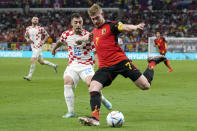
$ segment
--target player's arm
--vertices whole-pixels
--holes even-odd
[[[119,32],[130,32],[134,30],[140,29],[143,30],[145,24],[143,23],[137,24],[139,25],[125,24],[119,23],[117,27]]]
[[[60,47],[60,46],[64,44],[59,40],[58,40],[55,45],[51,50],[52,55],[55,56],[56,52],[56,49]]]
[[[30,38],[28,31],[26,30],[24,37],[26,39],[27,43],[28,44],[34,43],[33,42]]]
[[[43,34],[44,36],[43,43],[45,43],[49,37],[49,35],[45,29],[43,27]]]
[[[48,35],[47,31],[43,40],[43,43],[45,43],[49,37],[49,33]]]
[[[164,42],[165,49],[168,50],[167,43],[168,42],[164,39],[166,38],[163,38]]]

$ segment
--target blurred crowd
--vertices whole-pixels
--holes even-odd
[[[119,39],[123,42],[122,47],[125,51],[130,51],[143,52],[147,50],[148,37],[154,36],[156,30],[161,31],[164,36],[181,37],[197,37],[197,11],[190,11],[186,9],[182,10],[145,10],[137,6],[133,6],[131,5],[124,9],[120,11],[122,12],[117,12],[105,11],[104,16],[109,20],[116,20],[120,21],[124,23],[137,24],[142,22],[146,24],[143,31],[138,30],[127,34],[120,34]],[[50,36],[47,42],[49,44],[56,42],[59,38],[62,32],[70,28],[71,28],[70,23],[70,18],[71,11],[59,11],[35,12],[32,11],[27,14],[23,13],[11,12],[0,12],[0,43],[7,42],[17,42],[21,43],[25,42],[24,35],[26,27],[31,26],[31,19],[34,15],[39,17],[39,24],[46,29]],[[84,19],[84,29],[91,31],[93,27],[92,23],[88,16],[87,11],[80,11],[80,13]]]
[[[0,0],[0,8],[22,8],[26,6],[24,5],[28,5],[31,8],[55,8],[53,7],[66,8],[77,7],[77,8],[81,7],[81,8],[85,7],[89,7],[93,3],[98,3],[103,7],[115,7],[128,8],[128,5],[136,6],[140,6],[141,9],[145,9],[145,10],[149,9],[158,10],[174,10],[174,9],[178,10],[187,9],[191,10],[195,10],[197,6],[197,4],[196,0]]]

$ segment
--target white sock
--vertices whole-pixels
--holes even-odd
[[[46,60],[44,60],[44,64],[50,66],[55,67],[57,65],[55,64],[54,64]]]
[[[72,85],[64,85],[64,95],[68,110],[69,113],[74,113],[74,94],[72,89]]]
[[[35,69],[35,64],[31,64],[30,69],[28,76],[31,77],[32,77],[32,75]]]
[[[107,100],[102,94],[101,97],[101,101],[102,103],[106,103],[107,101]]]

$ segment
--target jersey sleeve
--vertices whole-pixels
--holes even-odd
[[[42,26],[41,30],[41,34],[46,35],[47,35],[47,32]]]
[[[121,33],[119,29],[122,24],[123,23],[119,22],[115,21],[117,22],[109,23],[111,31],[114,33],[112,34],[119,35],[117,34]]]
[[[28,30],[29,30],[27,27],[25,33],[24,38],[27,40],[30,38]]]
[[[62,43],[66,43],[67,36],[66,33],[67,32],[63,32],[60,38],[60,42]]]

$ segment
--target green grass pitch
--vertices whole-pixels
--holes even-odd
[[[30,59],[14,58],[0,58],[0,131],[76,131],[80,130],[85,131],[99,130],[106,131],[157,131],[197,131],[197,61],[171,61],[171,64],[174,69],[171,73],[167,72],[167,69],[163,63],[158,65],[155,70],[155,75],[150,90],[146,91],[142,91],[135,86],[133,82],[120,76],[117,77],[110,87],[106,87],[103,91],[104,96],[110,100],[113,104],[113,110],[119,110],[125,115],[125,122],[122,128],[111,128],[106,125],[106,116],[110,112],[101,106],[100,117],[101,127],[89,127],[83,126],[78,122],[77,118],[65,119],[60,117],[67,112],[67,110],[63,94],[63,73],[67,64],[67,60],[63,59],[48,59],[51,61],[59,65],[57,74],[49,67],[36,64],[36,69],[30,82],[23,79],[23,76],[28,73],[30,64]],[[90,115],[89,97],[88,88],[81,80],[75,92],[75,110],[78,116]],[[146,61],[134,60],[134,64],[143,72],[145,70],[147,63]]]

